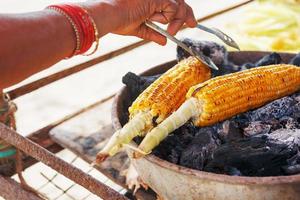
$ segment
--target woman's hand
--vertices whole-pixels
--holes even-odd
[[[76,39],[73,28],[65,16],[53,10],[43,10],[35,12],[20,14],[0,14],[0,47],[5,47],[0,49],[0,70],[1,74],[0,91],[4,88],[12,85],[24,79],[29,76],[42,70],[50,66],[73,53],[76,46]],[[99,32],[100,37],[108,33],[114,33],[124,35],[130,35],[153,41],[162,45],[166,44],[166,38],[158,33],[147,27],[143,24],[147,19],[165,24],[168,24],[168,30],[170,34],[175,34],[181,28],[184,23],[191,27],[196,26],[196,21],[191,8],[186,4],[184,0],[91,0],[89,1],[80,3],[89,13],[93,17]]]
[[[122,35],[127,35],[136,36],[147,40],[151,40],[159,44],[164,45],[166,44],[166,38],[155,31],[147,27],[144,23],[147,19],[165,24],[168,24],[168,32],[173,35],[177,33],[180,28],[181,28],[185,22],[189,27],[194,27],[197,23],[191,7],[186,4],[184,0],[113,0],[89,1],[83,4],[89,11],[93,17],[102,35],[104,35],[110,32]]]

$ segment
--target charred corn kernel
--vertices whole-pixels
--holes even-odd
[[[139,147],[139,151],[147,154],[165,138],[168,134],[184,124],[191,118],[196,126],[207,126],[224,120],[233,116],[261,106],[271,101],[293,93],[300,89],[300,67],[289,65],[273,65],[270,66],[255,68],[211,79],[203,83],[191,87],[187,94],[187,100],[182,104],[180,108],[147,134]],[[135,156],[139,157],[143,155],[137,152]]]
[[[211,77],[211,73],[208,67],[201,63],[195,58],[191,57],[180,62],[165,73],[147,88],[144,92],[140,94],[129,109],[130,119],[126,125],[115,133],[105,147],[98,153],[96,163],[100,163],[109,156],[113,156],[115,154],[121,149],[123,145],[127,144],[136,136],[143,136],[145,133],[153,128],[153,120],[157,125],[173,112],[176,111],[185,100],[186,94],[191,86],[198,84],[207,80]]]
[[[201,82],[208,80],[211,76],[210,71],[207,67],[200,63],[197,59],[191,57],[185,60],[184,60],[168,71],[152,84],[137,98],[129,109],[130,115],[131,120],[137,113],[150,111],[153,117],[157,117],[156,122],[158,123],[165,119],[168,115],[174,111],[184,102],[186,94],[190,87]]]

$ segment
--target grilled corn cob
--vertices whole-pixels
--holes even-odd
[[[99,163],[105,160],[108,156],[112,156],[117,153],[124,144],[128,144],[135,136],[144,136],[144,134],[153,128],[153,124],[158,124],[162,121],[178,108],[185,100],[185,96],[190,87],[196,84],[206,81],[211,77],[211,73],[208,67],[198,61],[196,58],[191,57],[180,62],[165,73],[148,87],[144,92],[140,94],[129,109],[130,119],[128,123],[121,129],[114,133],[112,137],[103,149],[97,154],[96,163]]]
[[[191,87],[187,94],[187,99],[178,110],[171,115],[164,121],[148,133],[138,148],[139,152],[135,152],[135,157],[139,157],[143,154],[147,154],[165,138],[170,133],[191,119],[196,126],[207,126],[224,120],[238,114],[261,106],[268,102],[277,99],[295,92],[300,89],[300,68],[292,65],[271,65],[271,66],[256,68],[222,76],[211,79],[203,83]]]

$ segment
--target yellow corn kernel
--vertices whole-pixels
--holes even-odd
[[[148,133],[139,146],[139,151],[135,152],[135,157],[139,157],[143,155],[141,152],[145,154],[150,153],[152,149],[160,143],[168,134],[184,124],[191,118],[196,126],[207,126],[224,120],[233,116],[261,106],[271,101],[293,93],[300,90],[300,67],[289,65],[270,65],[272,66],[261,67],[243,71],[214,78],[200,84],[191,87],[187,94],[187,99],[180,107],[177,111],[173,113],[156,127]]]
[[[271,66],[256,68],[215,78],[205,82],[205,86],[200,84],[195,86],[190,89],[186,98],[195,97],[202,102],[202,113],[195,121],[195,125],[200,126],[207,126],[224,120],[237,114],[245,112],[251,109],[259,107],[270,101],[280,98],[299,90],[300,86],[300,68],[292,65],[273,65]]]
[[[131,119],[138,113],[145,111],[150,111],[153,117],[157,117],[157,124],[168,116],[174,111],[184,102],[186,94],[190,87],[196,84],[203,82],[207,80],[211,77],[210,69],[193,57],[187,59],[182,61],[172,68],[165,73],[145,90],[133,103],[129,109],[130,119]]]
[[[129,109],[130,119],[128,123],[121,129],[114,133],[114,134],[104,148],[97,155],[96,163],[99,163],[106,159],[108,156],[112,156],[120,150],[124,144],[128,144],[135,136],[142,136],[153,128],[153,122],[154,118],[157,125],[173,112],[177,110],[185,100],[186,94],[190,87],[196,84],[206,81],[212,76],[209,68],[194,57],[191,57],[178,63],[177,65],[170,69],[148,87],[145,91],[140,94]]]

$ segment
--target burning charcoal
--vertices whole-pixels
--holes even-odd
[[[283,167],[283,171],[286,172],[284,173],[290,175],[300,173],[300,148],[298,154],[294,156],[290,159],[288,161],[288,165]],[[300,145],[299,143],[298,147]]]
[[[233,120],[227,120],[219,124],[217,130],[218,136],[221,138],[222,142],[226,142],[234,140],[241,139],[243,136],[243,132],[241,128],[239,128],[239,124]]]
[[[300,148],[298,154],[295,155],[291,158],[287,160],[289,166],[291,166],[295,165],[300,164]],[[300,145],[299,143],[298,147]]]
[[[299,93],[294,93],[296,94],[292,95],[292,99],[293,98],[298,102],[300,103],[300,92],[297,92]]]
[[[264,123],[271,125],[271,132],[275,131],[279,129],[285,128],[285,125],[283,125],[280,123],[280,119],[272,119],[267,121]]]
[[[300,102],[296,104],[295,103],[295,107],[294,105],[292,109],[293,109],[293,116],[292,114],[293,118],[298,119],[299,124],[300,122],[299,123],[300,115]],[[299,96],[300,98],[300,95]]]
[[[288,96],[274,101],[258,109],[251,111],[246,114],[249,120],[253,122],[254,121],[267,121],[271,119],[279,119],[285,116],[290,116],[293,114],[294,110],[294,105],[297,103],[295,99],[291,97]]]
[[[255,65],[256,67],[263,66],[271,65],[276,64],[280,64],[282,61],[281,56],[277,53],[273,52],[275,53],[273,53],[269,55],[264,56],[264,57],[255,63]]]
[[[163,141],[153,150],[153,154],[163,159],[173,163],[178,164],[179,162],[180,156],[183,150],[190,144],[194,137],[198,128],[195,127],[188,123],[176,130],[171,134]]]
[[[299,149],[300,147],[300,129],[291,130],[287,129],[281,129],[276,131],[275,131],[268,135],[269,138],[272,139],[280,141],[285,144],[289,146],[291,146],[296,145]]]
[[[252,122],[245,128],[244,129],[244,133],[246,136],[250,136],[260,134],[265,134],[269,133],[271,129],[271,125],[265,123],[260,121],[254,121],[256,122]]]
[[[193,139],[198,131],[199,129],[200,128],[196,127],[190,123],[189,122],[187,123],[181,128],[180,129],[180,135],[179,135],[184,143],[186,145],[190,144]]]
[[[122,82],[129,88],[132,99],[134,99],[141,93],[152,83],[161,75],[147,76],[139,76],[131,72],[128,72],[124,77],[123,75]]]
[[[294,155],[294,156],[287,160],[287,165],[283,167],[282,168],[285,174],[290,175],[300,173],[300,129],[296,129],[287,131],[284,129],[271,133],[270,136],[272,138],[284,141],[287,145],[288,143],[290,147],[291,146],[295,144],[298,146],[298,153]]]
[[[173,163],[178,163],[179,161],[180,156],[177,150],[175,149],[171,149],[171,151],[170,156],[169,154],[167,160]]]
[[[246,63],[242,65],[240,69],[242,71],[243,70],[250,69],[255,67],[257,66],[253,63]]]
[[[290,62],[290,64],[298,66],[300,66],[300,53],[298,53]]]
[[[219,146],[220,142],[217,138],[214,132],[215,132],[214,129],[210,128],[200,128],[190,145],[187,146],[183,151],[181,155],[180,161],[180,165],[195,169],[202,170],[205,165],[208,161],[212,159],[213,151]]]
[[[221,65],[219,68],[219,70],[212,70],[212,77],[220,76],[223,75],[236,72],[240,71],[240,67],[232,63],[226,63],[228,64]]]
[[[284,117],[280,119],[280,123],[282,124],[282,127],[284,127],[288,129],[295,129],[300,128],[299,122],[295,119],[291,117]]]
[[[227,51],[225,47],[214,42],[208,41],[200,41],[192,40],[188,38],[186,38],[181,41],[184,43],[189,47],[193,48],[196,51],[203,54],[204,55],[210,57],[214,63],[218,66],[225,64],[227,64],[228,60],[228,55]],[[180,47],[177,47],[177,59],[180,60],[181,60],[190,56],[187,52]]]
[[[286,161],[291,158],[298,153],[299,147],[295,142],[300,135],[293,132],[289,134],[290,130],[284,129],[285,130],[280,130],[269,135],[267,134],[262,134],[231,142],[222,145],[218,147],[213,156],[213,160],[208,163],[204,170],[206,171],[218,173],[226,173],[226,169],[229,167],[233,167],[240,171],[242,175],[251,176],[266,176],[281,175],[283,174],[282,167],[287,166],[288,162]]]
[[[240,172],[237,168],[229,166],[225,166],[224,168],[224,172],[228,175],[237,176],[242,176],[241,170]]]
[[[300,173],[300,164],[296,165],[290,166],[286,166],[282,168],[285,174],[290,175],[296,174]]]

